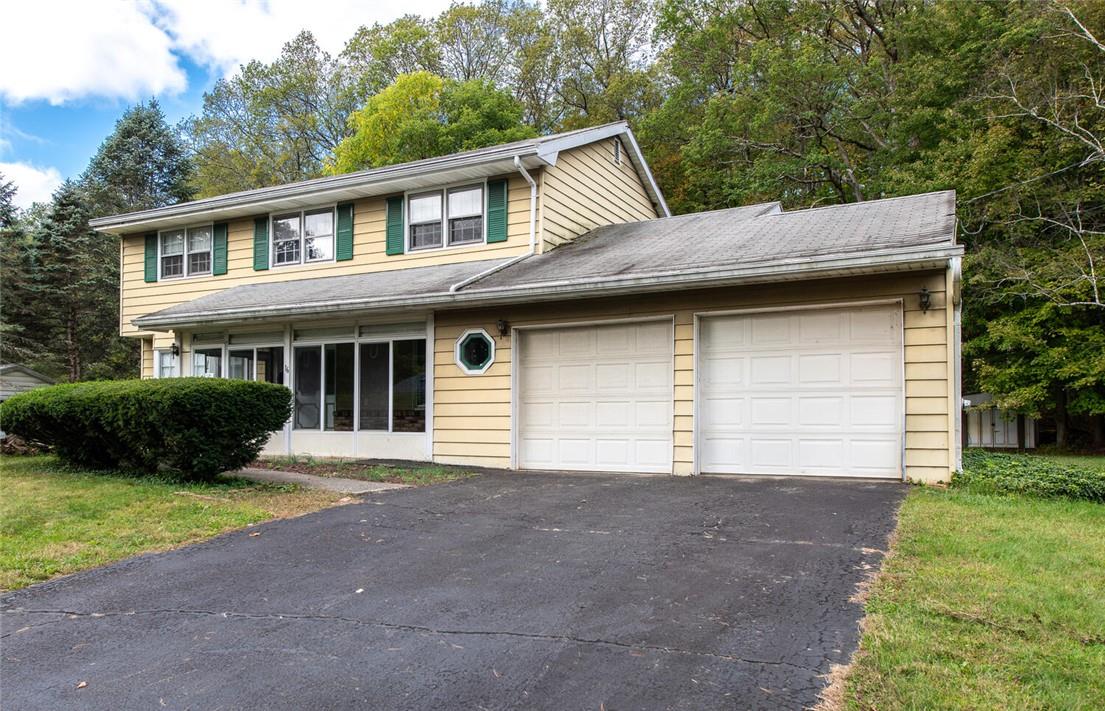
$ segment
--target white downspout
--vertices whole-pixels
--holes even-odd
[[[536,250],[536,218],[537,184],[522,163],[519,156],[514,156],[513,161],[515,167],[530,185],[529,249],[527,252],[514,258],[465,279],[450,286],[449,293],[453,293],[489,275],[493,274],[535,254]]]

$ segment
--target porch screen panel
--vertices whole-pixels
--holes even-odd
[[[267,347],[256,349],[256,381],[284,384],[284,347]]]
[[[329,431],[352,431],[354,422],[354,343],[324,345],[325,359],[325,429]]]
[[[208,349],[198,349],[193,352],[193,368],[192,372],[193,376],[218,378],[222,376],[221,362],[222,352],[222,348],[210,348]]]
[[[253,380],[253,349],[247,349],[245,350],[231,350],[228,354],[228,377],[232,379]]]
[[[319,429],[320,424],[322,347],[317,346],[312,347],[298,347],[294,349],[295,403],[294,423],[296,429]]]
[[[390,345],[386,342],[380,343],[364,343],[360,345],[360,430],[388,430],[390,351]]]
[[[426,339],[394,341],[393,398],[393,432],[424,432],[426,424]]]

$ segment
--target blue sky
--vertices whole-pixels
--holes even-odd
[[[78,176],[125,108],[155,96],[172,124],[201,110],[203,92],[251,58],[270,62],[301,28],[312,31],[324,49],[335,55],[359,26],[390,21],[404,12],[433,16],[448,7],[448,0],[407,0],[403,3],[350,0],[147,0],[30,0],[4,4],[0,11],[0,26],[7,28],[0,49],[0,170],[5,179],[17,182],[16,204],[24,207],[48,197],[63,179]]]
[[[104,138],[113,130],[116,121],[132,101],[99,97],[92,97],[54,106],[47,101],[31,101],[12,106],[0,101],[0,109],[4,116],[3,135],[10,144],[2,157],[5,162],[13,160],[26,162],[36,166],[49,166],[57,169],[62,179],[79,175]],[[181,119],[199,112],[202,105],[203,93],[216,82],[218,74],[184,59],[181,63],[188,80],[187,90],[179,93],[163,93],[157,97],[169,122],[175,124]]]

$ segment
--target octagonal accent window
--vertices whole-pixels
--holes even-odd
[[[458,366],[467,374],[481,374],[487,371],[494,361],[495,351],[495,341],[484,329],[468,329],[457,339],[455,349],[455,359]]]

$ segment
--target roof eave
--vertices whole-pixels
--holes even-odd
[[[321,203],[334,193],[359,188],[372,189],[375,194],[386,194],[388,184],[454,169],[468,168],[510,160],[515,157],[535,159],[529,167],[545,162],[537,154],[537,146],[516,146],[509,149],[437,158],[412,164],[406,164],[337,176],[237,193],[150,210],[105,217],[89,220],[90,227],[99,232],[116,234],[125,231],[137,231],[147,224],[173,219],[189,220],[216,215],[220,212],[245,207],[255,208],[258,213],[266,211],[266,206],[276,201],[307,197],[318,198]]]
[[[810,259],[719,269],[690,270],[613,279],[605,277],[519,285],[512,287],[376,299],[353,299],[317,304],[291,306],[279,305],[268,307],[219,311],[201,315],[159,317],[155,314],[135,319],[134,324],[144,330],[161,331],[234,324],[249,321],[345,315],[387,310],[456,308],[488,306],[514,303],[639,294],[682,288],[700,289],[905,271],[944,268],[949,260],[964,254],[961,246],[944,244],[875,254],[852,255],[820,260]]]
[[[665,200],[627,123],[621,121],[549,138],[538,138],[527,144],[506,144],[464,153],[448,155],[415,162],[230,194],[154,209],[93,219],[89,224],[95,230],[103,233],[116,234],[164,228],[202,219],[236,218],[231,213],[247,208],[258,213],[287,208],[276,204],[282,201],[310,198],[323,202],[337,194],[360,190],[365,193],[359,197],[388,194],[390,184],[395,186],[394,193],[402,189],[402,182],[449,171],[476,168],[521,158],[530,169],[545,165],[554,167],[560,152],[624,134],[630,146],[629,154],[650,198],[661,216],[671,216]]]

